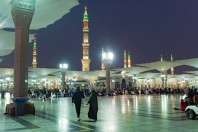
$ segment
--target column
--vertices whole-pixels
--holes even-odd
[[[28,76],[28,54],[29,34],[29,29],[31,22],[35,9],[35,0],[11,0],[11,4],[12,10],[11,12],[12,16],[15,26],[15,42],[14,61],[14,92],[13,90],[14,100],[13,100],[16,104],[15,111],[15,115],[23,115],[24,113],[24,103],[27,99]]]
[[[105,65],[106,69],[106,95],[108,95],[110,90],[110,63],[106,62],[106,67]]]

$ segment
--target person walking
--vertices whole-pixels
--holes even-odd
[[[6,94],[5,90],[2,90],[1,93],[1,99],[4,99],[5,97],[5,92]]]
[[[42,98],[44,102],[46,100],[47,88],[43,87],[42,92]]]
[[[90,96],[89,100],[87,104],[91,105],[90,106],[89,108],[88,115],[89,119],[91,119],[95,121],[97,121],[97,117],[98,107],[97,94],[95,90],[93,89]]]
[[[77,87],[77,89],[74,93],[72,97],[72,103],[74,103],[75,104],[76,112],[78,119],[79,122],[80,120],[80,112],[81,108],[82,98],[86,98],[85,97],[83,93],[80,89],[80,87]]]

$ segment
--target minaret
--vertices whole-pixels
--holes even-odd
[[[160,61],[163,61],[163,57],[161,53],[161,56]]]
[[[105,70],[104,60],[103,56],[102,59],[101,70]],[[102,57],[104,53],[104,49],[102,47]]]
[[[173,57],[171,53],[171,59],[169,60],[173,61]]]
[[[171,71],[171,75],[174,75],[174,68],[172,66]],[[170,61],[172,62],[173,61],[173,57],[171,53],[171,57]]]
[[[131,67],[131,59],[130,52],[128,52],[128,67]]]
[[[83,50],[83,59],[81,59],[82,67],[82,71],[90,71],[90,65],[91,59],[89,59],[89,45],[90,47],[89,40],[89,35],[88,20],[89,22],[88,17],[87,8],[86,4],[84,10],[83,25],[83,44],[82,42]]]
[[[37,66],[37,50],[36,41],[36,37],[34,37],[33,51],[33,55],[32,68],[36,68]]]
[[[127,61],[126,54],[126,50],[124,50],[124,68],[128,67],[127,66]]]

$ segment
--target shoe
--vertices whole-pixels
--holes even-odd
[[[79,117],[78,121],[82,120],[80,119]]]

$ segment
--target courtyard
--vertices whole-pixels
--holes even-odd
[[[159,131],[164,132],[175,132],[188,131],[195,132],[198,128],[197,124],[197,120],[188,120],[185,115],[185,112],[178,110],[174,110],[174,106],[175,107],[179,108],[179,103],[181,98],[183,98],[183,95],[123,95],[119,96],[98,97],[98,104],[99,108],[98,115],[98,122],[93,122],[88,119],[87,115],[89,107],[86,103],[89,98],[90,97],[86,97],[83,101],[81,109],[81,120],[79,123],[77,120],[74,103],[72,105],[71,97],[61,98],[56,98],[48,99],[44,101],[37,99],[28,100],[31,102],[33,102],[36,108],[36,115],[29,115],[14,117],[9,116],[4,114],[6,104],[12,100],[6,99],[0,101],[0,131],[39,132],[79,132],[77,131],[86,132],[144,132],[150,131],[155,132]]]

